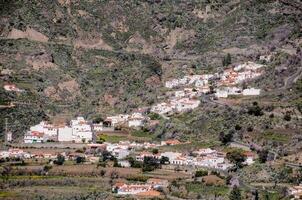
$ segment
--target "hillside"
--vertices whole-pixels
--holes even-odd
[[[238,109],[231,107],[204,104],[197,110],[161,123],[154,131],[154,136],[160,138],[178,137],[184,139],[188,137],[201,138],[209,135],[216,139],[221,131],[233,131],[235,123],[242,124],[245,130],[252,125],[256,133],[269,123],[269,130],[279,128],[292,130],[295,135],[301,126],[301,121],[293,116],[292,122],[280,122],[286,112],[301,116],[301,83],[295,79],[300,78],[302,36],[301,31],[301,4],[297,1],[252,0],[246,1],[235,0],[189,1],[134,0],[128,1],[88,1],[76,0],[36,1],[1,1],[0,12],[0,52],[1,86],[5,83],[13,83],[26,92],[16,94],[7,92],[1,87],[1,104],[12,102],[17,106],[11,108],[1,109],[0,133],[4,132],[4,119],[8,118],[10,129],[15,133],[15,137],[21,136],[27,128],[43,119],[52,119],[57,116],[71,117],[82,114],[90,120],[116,113],[127,113],[137,108],[154,104],[165,91],[163,84],[167,80],[185,75],[219,71],[224,68],[221,61],[229,53],[232,58],[232,64],[248,61],[257,61],[260,55],[275,53],[274,60],[270,63],[265,75],[251,84],[261,88],[266,92],[260,98],[243,100]],[[254,100],[259,102],[261,107],[267,109],[269,114],[257,118],[244,113]],[[273,110],[279,119],[275,122],[271,122],[269,115]],[[237,137],[241,137],[247,132],[243,131]]]

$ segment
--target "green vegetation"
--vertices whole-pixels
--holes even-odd
[[[135,137],[140,137],[153,138],[153,134],[149,132],[149,131],[145,129],[140,129],[142,130],[135,130],[131,132],[131,135]]]
[[[208,171],[203,170],[199,170],[195,172],[195,177],[202,177],[208,175]]]
[[[223,66],[227,66],[231,64],[232,63],[231,59],[231,55],[228,53],[223,59],[222,64]]]
[[[206,194],[214,194],[218,196],[226,196],[228,194],[229,188],[226,186],[208,186],[201,183],[195,183],[194,182],[186,184],[186,187],[189,192],[193,192],[199,194],[205,195]]]
[[[288,135],[280,133],[272,132],[271,131],[263,133],[263,138],[266,140],[280,142],[287,142],[289,139]]]
[[[241,200],[242,199],[241,194],[241,192],[239,188],[235,187],[234,187],[230,193],[229,198],[231,200]]]
[[[238,150],[234,150],[232,151],[227,153],[227,156],[228,160],[229,160],[235,164],[236,166],[240,168],[245,160],[246,159],[242,152],[243,151]]]
[[[109,142],[114,143],[118,143],[118,142],[123,140],[127,140],[127,136],[123,136],[111,135],[101,135],[100,138],[101,141]]]

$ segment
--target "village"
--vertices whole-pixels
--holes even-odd
[[[217,88],[213,88],[216,98],[226,98],[230,95],[238,95],[249,96],[260,95],[260,89],[250,88],[243,89],[235,86],[245,81],[248,81],[260,76],[263,72],[264,65],[258,64],[252,62],[249,62],[235,66],[237,67],[227,69],[222,73],[186,76],[181,79],[174,79],[165,83],[166,87],[171,88],[191,85],[195,84],[195,88],[185,88],[181,90],[174,91],[174,95],[168,96],[168,101],[157,104],[145,109],[138,109],[139,111],[128,114],[121,114],[113,116],[108,116],[104,121],[97,124],[87,121],[82,117],[71,120],[69,124],[62,123],[56,126],[52,125],[47,122],[43,121],[36,125],[31,127],[24,137],[24,143],[38,143],[50,141],[82,143],[90,143],[95,141],[94,133],[97,132],[113,130],[119,126],[123,126],[131,128],[140,128],[150,121],[150,119],[147,114],[151,112],[158,114],[164,117],[169,116],[175,113],[182,113],[197,108],[201,103],[198,97],[211,92],[209,82],[215,82],[211,85],[217,85]]]
[[[112,143],[101,139],[104,134],[112,133],[125,128],[131,131],[140,130],[147,125],[155,122],[149,118],[150,113],[157,114],[165,119],[175,114],[187,112],[197,108],[201,103],[200,96],[212,94],[217,99],[233,96],[257,96],[261,94],[261,89],[249,87],[248,82],[263,75],[265,65],[248,62],[234,66],[219,73],[198,75],[187,75],[182,78],[165,81],[165,87],[169,90],[166,94],[167,99],[150,107],[141,108],[134,112],[126,114],[119,114],[112,116],[108,116],[103,120],[97,123],[87,120],[81,116],[76,117],[68,122],[54,123],[42,121],[38,124],[31,126],[24,136],[23,141],[25,148],[11,147],[7,150],[0,151],[0,160],[4,161],[15,160],[45,160],[50,166],[61,165],[62,160],[89,165],[95,164],[108,168],[108,160],[113,163],[110,167],[127,169],[140,168],[143,172],[163,169],[174,173],[183,172],[195,177],[199,170],[205,170],[210,176],[212,172],[226,174],[239,166],[228,158],[227,152],[221,149],[209,148],[196,148],[191,151],[169,148],[175,146],[188,145],[192,142],[182,142],[176,139],[171,139],[159,141],[138,141],[120,140]],[[132,195],[146,197],[158,197],[171,184],[171,180],[156,177],[150,177],[145,181],[129,181],[122,179],[113,182],[111,186],[111,192],[119,196]],[[60,144],[66,147],[71,144],[80,144],[82,149],[71,151],[63,147],[61,152],[48,151],[47,147],[42,152],[31,151],[39,144],[49,144],[54,146]],[[257,154],[250,150],[239,151],[244,157],[243,166],[253,165],[258,159]],[[288,193],[298,199],[302,194],[302,187],[298,186],[288,187]],[[9,92],[25,92],[13,84],[5,84],[4,89]],[[14,139],[9,131],[6,135],[6,141],[9,145]],[[261,59],[270,60],[266,56]]]
[[[61,165],[62,160],[65,162],[69,162],[82,163],[87,165],[96,164],[106,167],[125,168],[135,168],[142,167],[142,170],[146,172],[154,170],[158,168],[173,172],[175,170],[187,172],[193,175],[198,171],[202,169],[211,171],[226,172],[234,166],[226,157],[226,153],[209,148],[200,149],[190,152],[166,151],[158,150],[162,147],[167,146],[175,146],[184,144],[177,140],[168,140],[158,143],[141,143],[126,141],[121,141],[117,143],[111,143],[105,142],[101,144],[85,144],[85,151],[65,152],[56,153],[50,152],[44,149],[42,153],[35,153],[31,150],[12,148],[0,152],[0,160],[21,160],[26,162],[32,160],[47,161],[50,166],[55,165]],[[170,183],[169,180],[161,178],[154,177],[149,179],[144,183],[137,181],[128,183],[120,179],[112,185],[112,192],[118,195],[134,195],[151,197],[160,195],[163,188],[167,188]],[[246,152],[245,165],[250,165],[254,163],[256,158],[255,154],[251,152]],[[108,167],[108,161],[114,164]]]

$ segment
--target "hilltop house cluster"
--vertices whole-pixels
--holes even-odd
[[[178,152],[166,152],[155,154],[153,154],[149,152],[141,152],[136,158],[137,161],[143,161],[145,157],[150,157],[158,159],[161,159],[162,157],[166,157],[169,159],[169,163],[172,165],[179,166],[187,166],[202,167],[215,169],[222,170],[226,170],[231,167],[233,166],[225,157],[225,153],[219,152],[218,151],[208,148],[206,149],[199,149],[198,151],[194,151],[192,155],[186,155],[182,153]]]
[[[133,195],[142,196],[155,197],[160,195],[160,192],[158,190],[163,188],[167,188],[169,184],[168,180],[165,179],[149,178],[146,183],[142,184],[135,183],[129,184],[127,184],[123,182],[117,182],[117,183],[113,185],[112,190],[113,192],[118,194],[119,195]]]
[[[28,153],[23,151],[22,149],[10,148],[9,150],[5,151],[0,151],[0,159],[11,158],[30,158],[31,156],[32,155]]]
[[[200,102],[200,100],[195,99],[185,97],[187,98],[171,99],[167,102],[160,103],[155,105],[151,107],[151,112],[153,112],[161,115],[165,114],[170,115],[175,113],[179,113],[194,109],[199,106]]]
[[[233,68],[226,69],[221,73],[209,74],[199,75],[185,76],[180,79],[174,79],[166,82],[165,85],[167,88],[184,87],[182,86],[194,85],[194,88],[187,88],[175,92],[175,98],[184,97],[193,98],[210,92],[210,86],[209,82],[212,81],[212,85],[217,87],[214,89],[216,97],[221,98],[226,98],[230,95],[242,95],[247,96],[256,95],[260,95],[260,89],[251,88],[247,88],[243,89],[234,86],[239,84],[253,79],[263,74],[263,69],[264,65],[251,62],[245,62],[247,63],[240,64]]]
[[[78,117],[70,121],[70,125],[65,124],[57,125],[51,124],[45,121],[43,121],[36,125],[31,127],[29,131],[25,134],[24,139],[24,143],[40,143],[49,141],[70,142],[80,143],[84,143],[92,141],[93,137],[93,130],[99,131],[102,130],[102,124],[92,124],[87,121],[82,117]]]
[[[112,126],[115,127],[119,125],[120,126],[137,127],[142,127],[148,121],[148,117],[144,115],[140,112],[135,112],[131,114],[121,114],[114,116],[110,116],[105,119],[105,123],[106,122]]]

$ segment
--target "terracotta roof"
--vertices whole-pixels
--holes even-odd
[[[160,192],[153,190],[149,190],[151,191],[141,192],[135,195],[142,196],[160,196]]]
[[[125,183],[121,182],[117,182],[117,184],[116,182],[114,186],[117,187],[121,187],[125,185]]]
[[[244,156],[249,157],[254,157],[255,155],[253,152],[247,151],[243,153]]]
[[[180,144],[181,142],[175,139],[175,140],[170,139],[172,140],[167,140],[166,143],[169,144]]]
[[[31,134],[32,136],[43,137],[44,133],[42,132],[35,131],[31,131]]]

